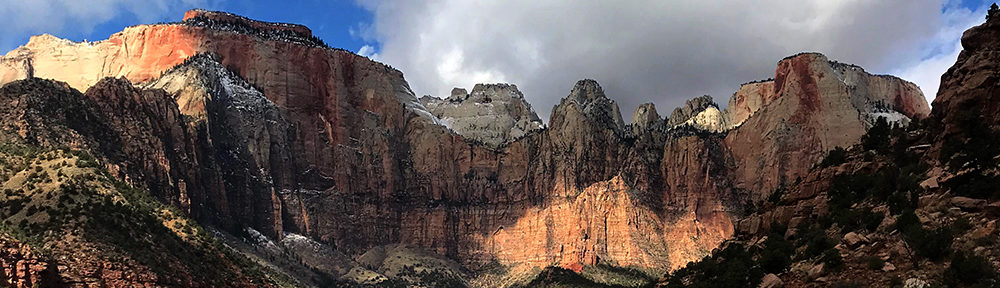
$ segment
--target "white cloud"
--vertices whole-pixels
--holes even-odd
[[[960,7],[957,1],[946,4],[942,17],[945,23],[937,32],[932,39],[925,43],[927,52],[926,57],[893,71],[893,74],[916,83],[924,93],[929,103],[933,101],[938,91],[942,74],[955,63],[962,49],[960,41],[963,31],[983,22],[987,7],[985,2],[975,11]]]
[[[376,51],[374,47],[370,45],[363,45],[357,52],[357,54],[371,59],[377,61],[381,61],[381,57],[380,56]]]
[[[360,4],[375,15],[366,35],[379,43],[381,60],[403,71],[417,94],[447,95],[453,86],[469,87],[478,82],[510,81],[519,86],[543,118],[547,118],[550,107],[567,94],[575,81],[584,78],[598,79],[609,95],[621,103],[626,119],[639,103],[653,101],[661,111],[669,111],[687,99],[709,93],[719,102],[726,102],[740,83],[773,76],[776,60],[805,50],[822,52],[832,59],[860,65],[875,73],[898,72],[909,66],[914,81],[927,86],[920,78],[937,73],[954,46],[949,41],[961,34],[962,13],[946,0],[889,0],[725,1],[721,0],[683,1],[640,0],[634,1],[524,0],[435,0],[417,1],[359,0]],[[940,27],[953,27],[958,31],[946,30]]]
[[[20,0],[0,0],[0,15],[5,15],[0,20],[0,26],[5,30],[0,35],[0,48],[13,48],[22,44],[24,35],[47,33],[58,35],[62,33],[77,33],[85,35],[91,33],[95,27],[125,13],[135,16],[142,23],[156,22],[164,19],[179,20],[186,9],[197,7],[205,7],[212,0],[32,0],[28,1]]]

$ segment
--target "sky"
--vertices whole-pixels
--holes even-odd
[[[542,118],[547,119],[552,106],[568,94],[576,80],[590,78],[599,81],[610,98],[619,102],[626,120],[640,103],[654,102],[662,117],[688,99],[709,94],[723,106],[741,83],[774,77],[775,63],[783,57],[806,51],[823,53],[833,60],[860,65],[871,73],[895,75],[918,84],[930,103],[935,96],[942,73],[954,63],[961,48],[959,42],[962,31],[983,22],[988,0],[762,0],[758,1],[682,0],[585,1],[577,0],[307,0],[263,1],[235,0],[0,0],[0,51],[8,51],[26,43],[31,35],[46,33],[76,41],[103,39],[129,25],[180,20],[185,10],[196,8],[227,11],[260,20],[304,24],[331,46],[347,49],[400,69],[417,95],[447,96],[453,87],[471,88],[475,83],[515,83]]]

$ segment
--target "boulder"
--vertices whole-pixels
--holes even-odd
[[[808,279],[816,279],[822,276],[826,273],[825,269],[825,265],[824,263],[820,263],[813,266],[807,271],[806,275]]]
[[[882,271],[887,272],[895,271],[896,269],[896,267],[891,263],[885,263],[882,268]]]
[[[908,278],[904,283],[903,287],[906,288],[926,288],[930,286],[927,282],[917,278]]]
[[[758,286],[761,288],[778,288],[783,287],[784,284],[782,280],[776,275],[772,273],[769,273],[763,277],[761,284]]]
[[[868,243],[870,240],[866,237],[862,235],[858,234],[854,232],[850,232],[845,234],[842,241],[850,247],[854,248],[862,244]]]
[[[950,199],[950,203],[955,206],[967,211],[978,211],[983,209],[986,205],[986,201],[982,199],[977,199],[966,197],[961,196],[957,196]]]

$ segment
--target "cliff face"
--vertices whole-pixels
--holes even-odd
[[[775,83],[773,79],[757,82],[752,82],[744,84],[736,91],[730,99],[726,111],[728,112],[729,124],[733,127],[739,126],[763,107],[767,105],[779,95],[774,92]]]
[[[736,180],[739,186],[755,191],[765,191],[760,195],[766,195],[784,183],[791,182],[802,176],[830,150],[836,147],[846,147],[856,143],[878,117],[886,117],[890,121],[901,121],[905,124],[912,119],[925,118],[930,111],[919,89],[913,84],[894,77],[867,74],[860,67],[832,62],[822,55],[806,53],[790,57],[779,62],[772,91],[768,82],[744,85],[731,102],[738,105],[729,107],[731,117],[751,112],[750,116],[728,134],[726,140],[737,161]],[[740,122],[738,117],[731,122]],[[765,94],[773,91],[773,95]]]
[[[995,272],[1000,264],[1000,244],[986,240],[995,237],[1000,209],[996,157],[999,153],[996,113],[998,60],[995,47],[1000,43],[1000,10],[994,5],[988,14],[986,23],[967,30],[961,39],[964,49],[954,65],[945,73],[929,119],[904,129],[871,129],[862,145],[855,144],[802,174],[750,214],[737,221],[736,241],[726,243],[728,247],[747,248],[748,253],[759,251],[775,252],[774,239],[785,240],[791,251],[827,249],[822,255],[837,255],[834,262],[799,255],[782,268],[763,278],[762,286],[823,287],[844,283],[866,286],[892,286],[904,279],[910,286],[995,286],[1000,280]],[[867,82],[867,86],[848,89],[848,93],[866,90],[875,101],[858,101],[858,95],[851,95],[851,103],[859,113],[854,125],[867,125],[876,117],[885,117],[892,121],[901,121],[927,114],[916,97],[906,97],[913,88],[889,77],[857,77],[861,68],[834,63],[832,72],[847,84]],[[772,104],[761,109],[733,132],[738,132],[771,112]],[[971,266],[991,272],[979,273],[958,267],[973,258]],[[809,238],[829,241],[825,249],[804,240]],[[791,79],[794,72],[782,73],[780,66],[777,81]],[[815,77],[817,87],[824,87],[822,77]],[[705,280],[693,276],[687,284]],[[778,103],[787,98],[780,96],[771,103]],[[879,90],[893,92],[879,96]],[[788,120],[789,131],[796,130]],[[822,107],[832,107],[824,100]],[[740,135],[730,132],[730,139]],[[789,89],[787,84],[776,89]],[[823,141],[839,141],[835,137]],[[794,57],[789,65],[795,67]]]
[[[987,127],[997,129],[1000,125],[1000,107],[997,88],[1000,83],[992,71],[997,71],[1000,64],[1000,55],[995,44],[1000,41],[1000,17],[993,16],[983,24],[972,28],[964,32],[961,41],[963,48],[956,63],[942,76],[941,87],[937,96],[934,101],[934,117],[941,120],[944,127],[942,137],[948,137],[958,132],[961,120],[964,116],[971,115],[982,117],[983,124]]]
[[[0,83],[30,76],[63,80],[71,87],[84,90],[111,127],[93,128],[101,152],[116,177],[145,185],[162,201],[177,206],[201,222],[238,234],[250,227],[275,240],[298,233],[352,256],[385,244],[409,243],[474,268],[493,262],[524,267],[558,265],[579,270],[582,265],[607,264],[638,267],[659,273],[701,258],[734,234],[734,223],[748,198],[760,199],[782,182],[794,180],[830,149],[855,143],[878,113],[916,118],[926,116],[927,105],[913,85],[894,78],[868,75],[856,67],[831,63],[819,54],[805,54],[780,61],[775,81],[744,85],[722,112],[709,98],[700,98],[663,120],[652,105],[641,106],[627,127],[616,104],[594,80],[580,80],[553,110],[546,129],[513,85],[477,85],[470,94],[458,89],[447,99],[416,99],[399,71],[349,52],[327,48],[303,26],[260,22],[229,14],[196,10],[188,13],[181,23],[134,26],[97,43],[75,43],[41,35],[1,58]],[[44,141],[64,135],[21,133],[21,137]]]
[[[16,279],[44,284],[54,281],[71,286],[267,286],[276,284],[258,273],[260,268],[228,253],[192,220],[152,198],[149,192],[175,207],[187,207],[182,187],[185,180],[209,178],[191,166],[196,163],[185,126],[181,124],[176,104],[161,90],[139,90],[126,80],[109,78],[97,83],[84,95],[65,84],[37,78],[12,82],[0,88],[0,117],[4,124],[0,129],[0,189],[0,220],[5,223],[4,229],[36,249],[45,249],[46,260],[32,259],[31,253],[11,251],[0,256],[3,266],[20,265],[16,274],[5,274]],[[53,279],[48,275],[30,276],[40,272],[56,274]],[[0,243],[8,244],[5,237]]]

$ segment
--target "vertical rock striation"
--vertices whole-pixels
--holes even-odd
[[[869,75],[858,67],[835,63],[818,54],[797,55],[778,62],[775,80],[742,85],[723,111],[708,97],[695,98],[663,120],[651,104],[640,106],[627,127],[616,104],[594,80],[580,80],[553,110],[545,128],[514,85],[476,85],[470,93],[457,88],[448,99],[416,98],[399,71],[346,51],[328,48],[303,26],[255,21],[231,14],[194,10],[180,23],[133,26],[100,42],[75,43],[43,35],[0,58],[0,83],[32,76],[62,80],[94,100],[115,127],[91,137],[120,141],[121,150],[103,150],[119,177],[148,185],[161,200],[184,209],[198,220],[237,233],[249,227],[277,240],[294,232],[353,256],[382,244],[409,243],[475,268],[488,263],[575,267],[600,264],[635,266],[659,273],[703,257],[733,234],[733,224],[747,199],[760,199],[785,181],[793,181],[831,149],[856,143],[876,116],[902,121],[927,116],[927,104],[914,85],[894,77]]]

